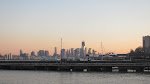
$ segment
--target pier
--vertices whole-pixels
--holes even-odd
[[[4,69],[21,70],[45,70],[62,71],[82,71],[86,70],[87,71],[103,71],[110,72],[114,70],[118,70],[120,72],[127,72],[129,70],[133,70],[137,72],[144,72],[146,70],[150,71],[150,62],[135,62],[137,63],[129,62],[124,62],[126,63],[122,62],[123,63],[117,62],[109,62],[109,61],[98,63],[99,62],[94,63],[86,62],[79,63],[81,62],[73,62],[63,63],[59,62],[55,61],[57,62],[45,61],[10,61],[6,60],[8,61],[0,61],[0,69]]]

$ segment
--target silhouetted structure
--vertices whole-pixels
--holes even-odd
[[[149,58],[150,54],[150,36],[144,36],[143,39],[143,47],[146,59],[147,58]]]
[[[31,56],[36,56],[34,51],[32,51],[31,54]]]
[[[44,56],[45,54],[44,55],[44,50],[39,50],[38,54],[37,52],[38,56]]]
[[[49,56],[49,51],[45,51],[45,56]]]

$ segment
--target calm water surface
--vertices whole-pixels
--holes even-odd
[[[111,73],[107,72],[67,72],[49,71],[34,71],[16,70],[0,70],[0,84],[150,84],[150,73],[120,73],[116,72]]]

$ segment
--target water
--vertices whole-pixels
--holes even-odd
[[[0,70],[0,84],[149,84],[150,82],[150,73],[122,73],[116,72],[118,73],[106,72],[67,72],[49,71],[37,71],[19,70]]]

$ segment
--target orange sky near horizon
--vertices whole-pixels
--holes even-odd
[[[57,40],[52,40],[52,41],[48,39],[47,40],[43,40],[43,41],[33,39],[28,41],[27,41],[24,39],[12,40],[8,41],[5,43],[1,42],[1,44],[4,44],[0,46],[4,48],[1,48],[0,50],[2,55],[6,54],[11,53],[14,55],[19,55],[19,50],[22,49],[24,53],[28,53],[30,56],[30,54],[33,50],[37,54],[38,51],[41,50],[48,50],[50,53],[50,55],[53,55],[54,51],[54,47],[57,47],[57,52],[60,53],[60,39],[57,38]],[[142,39],[131,39],[133,40],[129,39],[129,40],[126,39],[121,41],[115,40],[108,40],[102,41],[103,43],[103,45],[105,49],[106,53],[109,52],[114,52],[119,54],[120,53],[129,53],[130,51],[130,49],[134,49],[138,47],[138,46],[142,46]],[[94,39],[89,40],[91,39],[87,40],[84,40],[86,45],[84,45],[88,48],[91,48],[95,50],[100,53],[102,52],[101,47],[101,40],[97,39],[98,40]],[[80,40],[75,41],[71,40],[67,40],[63,39],[63,48],[68,49],[75,48],[73,49],[77,48],[81,48],[81,43],[83,40],[78,41]],[[96,41],[93,41],[94,40]],[[7,47],[8,46],[10,47]]]
[[[63,48],[67,49],[74,48],[81,48],[81,42],[84,40],[87,48],[91,48],[101,53],[101,41],[106,51],[106,52],[125,53],[129,53],[131,49],[134,49],[142,45],[142,37],[145,36],[150,35],[150,23],[149,25],[150,19],[150,0],[123,0],[125,1],[119,0],[91,0],[43,0],[26,0],[22,1],[18,0],[12,1],[14,0],[0,0],[0,40],[1,38],[0,47],[0,54],[4,55],[5,54],[11,53],[14,55],[18,55],[21,48],[24,52],[29,54],[33,51],[35,51],[36,55],[39,50],[48,50],[52,56],[54,52],[54,47],[58,47],[57,48],[58,53],[60,53],[60,41],[63,37]]]

